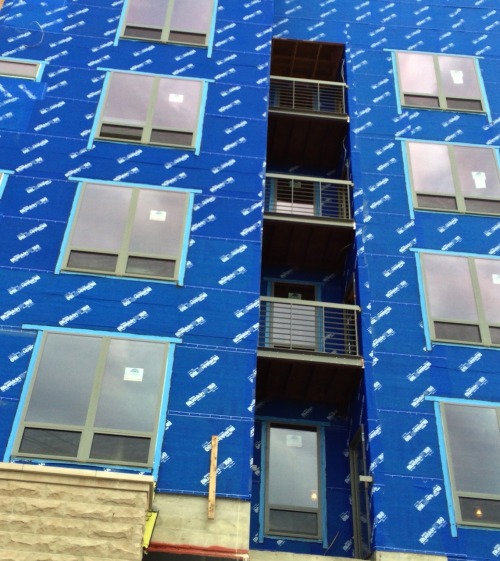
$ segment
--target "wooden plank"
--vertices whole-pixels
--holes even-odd
[[[208,519],[215,519],[215,511],[216,489],[217,464],[218,442],[218,436],[212,436],[211,443],[210,471],[209,476],[208,510]]]

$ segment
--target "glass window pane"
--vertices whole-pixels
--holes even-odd
[[[101,346],[100,338],[54,333],[47,333],[25,419],[26,422],[48,423],[81,426],[85,423],[88,407]]]
[[[478,318],[474,294],[467,259],[462,257],[448,256],[433,254],[422,254],[422,260],[427,302],[429,306],[432,319],[476,322]]]
[[[127,261],[126,270],[127,274],[138,276],[152,276],[161,277],[167,279],[171,279],[175,277],[176,261],[174,260],[160,259],[155,259],[143,257],[136,257],[130,256]]]
[[[463,520],[482,524],[495,524],[500,525],[500,501],[474,498],[468,498],[460,497],[459,501],[462,518]]]
[[[270,509],[269,514],[269,531],[276,534],[294,534],[298,536],[307,536],[314,537],[319,534],[318,523],[318,514],[315,512],[304,512],[290,511],[274,509]]]
[[[104,251],[118,251],[122,245],[125,226],[127,221],[132,190],[128,188],[111,185],[88,184],[85,187],[78,210],[78,215],[72,235],[71,242],[71,247],[94,249]]]
[[[448,447],[451,460],[450,466],[453,471],[456,490],[460,492],[480,493],[500,495],[500,479],[498,475],[498,467],[500,463],[500,432],[497,411],[491,407],[481,407],[465,405],[446,404],[444,408],[446,422]]]
[[[97,409],[95,421],[95,427],[119,430],[128,430],[148,432],[153,433],[156,425],[158,404],[162,394],[166,360],[166,345],[161,343],[124,339],[111,339]]]
[[[500,324],[500,261],[491,259],[476,259],[475,262],[480,290],[482,303],[488,324]]]
[[[267,499],[270,507],[274,505],[311,508],[318,508],[318,498],[319,494],[317,432],[290,428],[271,427],[269,440],[268,494]]]
[[[433,55],[414,53],[403,53],[399,52],[397,56],[399,74],[401,87],[404,93],[424,94],[437,96],[438,89],[434,66]]]
[[[130,244],[130,252],[135,253],[174,257],[178,257],[184,236],[184,227],[187,203],[187,195],[183,193],[169,192],[157,190],[145,190],[139,190],[139,196],[133,224],[133,229]]]
[[[107,272],[112,273],[116,272],[116,267],[118,259],[118,255],[107,254],[78,251],[71,251],[69,257],[68,256],[67,268],[89,271]]]
[[[444,56],[440,55],[438,58],[441,77],[444,93],[447,98],[467,98],[480,99],[481,95],[479,85],[476,74],[476,67],[474,59],[465,57]]]
[[[415,142],[408,142],[408,148],[410,159],[412,182],[415,192],[424,194],[455,195],[455,191],[448,149],[446,145]]]
[[[212,0],[181,0],[174,3],[170,27],[173,31],[183,31],[207,34],[210,27],[213,5]]]
[[[488,198],[500,198],[500,181],[497,163],[494,151],[490,148],[459,146],[454,146],[454,150],[460,179],[460,185],[462,193],[467,197]]]
[[[152,93],[155,78],[151,76],[113,72],[111,75],[102,118],[103,122],[108,122],[127,125],[144,126],[146,120],[148,108]]]
[[[189,131],[195,131],[197,124],[199,107],[201,98],[202,84],[200,81],[189,80],[169,79],[165,78],[160,80],[157,100],[153,117],[153,128],[158,129]]]
[[[163,28],[166,18],[169,0],[131,0],[129,6],[126,18],[126,24],[139,27],[142,26],[156,28],[158,29]]]
[[[144,464],[148,462],[151,439],[147,438],[125,436],[104,434],[95,434],[92,443],[90,455],[90,459],[129,463],[140,463]]]
[[[74,458],[77,456],[81,434],[80,432],[29,428],[25,428],[19,448],[19,452],[25,454],[30,454],[54,456],[62,456]]]

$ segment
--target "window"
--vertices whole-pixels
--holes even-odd
[[[411,185],[413,193],[413,200],[415,208],[469,213],[500,214],[500,177],[495,150],[487,147],[473,147],[464,145],[442,144],[418,142],[407,142],[406,147],[409,161]]]
[[[440,410],[443,427],[447,461],[455,514],[458,524],[495,527],[500,527],[500,479],[497,474],[500,461],[500,407],[440,402]]]
[[[269,536],[288,536],[302,538],[321,539],[321,498],[319,466],[319,439],[318,430],[313,427],[291,426],[272,424],[268,426],[267,441],[265,534]]]
[[[203,89],[203,82],[199,80],[180,79],[141,74],[113,72],[109,75],[109,80],[105,94],[104,103],[100,113],[96,136],[100,139],[122,141],[146,144],[191,147],[195,147]]]
[[[20,428],[13,449],[13,456],[138,466],[152,466],[167,362],[168,344],[164,342],[116,336],[100,336],[47,331],[42,334],[40,349],[29,385],[28,396],[21,413]]]
[[[39,76],[40,71],[42,67],[41,63],[16,59],[0,59],[0,76],[6,76],[16,78],[22,78],[36,80]]]
[[[478,77],[478,70],[475,59],[471,57],[427,54],[411,52],[397,52],[396,59],[402,105],[410,107],[438,108],[442,109],[475,112],[485,112],[485,106]]]
[[[446,342],[456,342],[489,346],[500,346],[500,259],[467,257],[458,255],[422,254],[421,260],[431,339]]]
[[[186,250],[184,241],[190,222],[187,217],[191,194],[184,192],[134,187],[118,184],[87,183],[83,185],[77,206],[76,216],[72,225],[62,264],[64,270],[164,280],[179,280],[182,274],[181,265]]]
[[[207,45],[212,23],[214,8],[214,0],[129,0],[122,32],[122,36],[126,38],[163,42],[169,42],[203,46]]]

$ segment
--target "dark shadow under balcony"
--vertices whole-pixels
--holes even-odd
[[[262,260],[264,266],[294,268],[339,273],[343,271],[347,254],[354,241],[354,222],[352,216],[352,184],[348,181],[328,180],[306,176],[296,176],[280,174],[267,174],[266,178]]]
[[[363,360],[359,353],[357,324],[359,311],[357,306],[277,298],[261,297],[257,379],[257,402],[276,399],[323,404],[336,409],[341,415],[345,414],[362,375]]]

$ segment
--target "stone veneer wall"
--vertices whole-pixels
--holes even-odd
[[[152,502],[153,486],[153,477],[146,476],[29,465],[0,463],[0,561],[104,561],[108,560],[137,561],[142,560],[142,541],[146,514]]]

